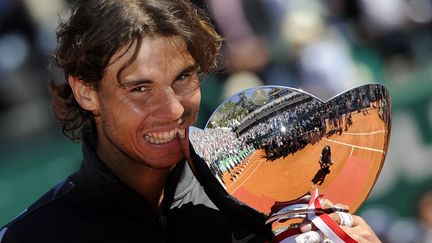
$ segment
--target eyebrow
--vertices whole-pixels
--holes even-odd
[[[198,65],[196,64],[192,64],[194,65],[191,65],[185,68],[180,72],[179,73],[175,78],[175,80],[179,79],[183,74],[196,71],[198,69]]]
[[[140,79],[139,80],[135,80],[127,81],[123,83],[120,84],[120,87],[126,88],[124,87],[131,87],[146,84],[152,83],[153,82],[152,80]],[[174,80],[176,80],[180,78],[183,74],[195,71],[198,69],[198,65],[197,64],[193,64],[189,66],[188,66],[179,72],[176,76]]]

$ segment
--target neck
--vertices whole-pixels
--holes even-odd
[[[153,168],[126,156],[120,153],[116,153],[111,150],[105,150],[99,143],[97,150],[98,155],[101,159],[119,178],[123,182],[142,195],[151,206],[156,209],[160,208],[163,198],[165,185],[170,172],[173,167],[167,168]]]
[[[118,175],[122,181],[141,194],[147,201],[150,205],[156,209],[160,208],[163,198],[165,185],[171,168],[167,169],[160,169],[146,168],[146,169],[130,171],[123,174],[121,171]]]
[[[160,169],[150,168],[144,165],[138,164],[134,166],[124,165],[124,161],[119,163],[114,163],[106,162],[107,166],[126,184],[142,195],[153,208],[158,209],[161,205],[163,198],[165,185],[167,181],[168,176],[172,168],[168,168]]]

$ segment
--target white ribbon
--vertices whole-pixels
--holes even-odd
[[[300,233],[296,231],[292,234],[282,232],[276,236],[274,242],[284,243],[303,242],[312,243],[321,242],[324,238],[328,238],[331,242],[338,243],[348,242],[349,243],[358,243],[354,240],[340,228],[338,224],[331,219],[329,215],[325,213],[317,214],[316,213],[321,207],[319,196],[318,189],[315,185],[312,190],[312,196],[310,201],[308,207],[307,219],[311,221],[322,233],[318,236],[314,233]],[[343,213],[340,215],[341,221],[341,225],[345,225],[352,226],[352,216],[347,213]]]

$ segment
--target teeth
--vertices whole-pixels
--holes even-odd
[[[177,135],[178,133],[180,138],[185,138],[185,129],[180,129],[176,128],[170,131],[159,132],[155,132],[149,133],[144,136],[145,140],[152,144],[161,144],[169,142],[173,140],[177,137]]]

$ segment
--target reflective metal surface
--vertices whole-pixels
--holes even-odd
[[[325,102],[301,90],[278,86],[262,86],[242,91],[224,102],[214,113],[209,120],[204,130],[192,127],[189,132],[191,148],[196,155],[191,162],[193,168],[201,174],[200,179],[215,201],[223,204],[228,202],[230,210],[242,210],[248,206],[267,219],[300,198],[308,194],[313,185],[319,186],[320,193],[333,202],[345,204],[350,207],[350,212],[355,212],[368,196],[383,166],[388,146],[390,127],[390,98],[387,90],[380,84],[368,84],[350,90],[336,96]]]

